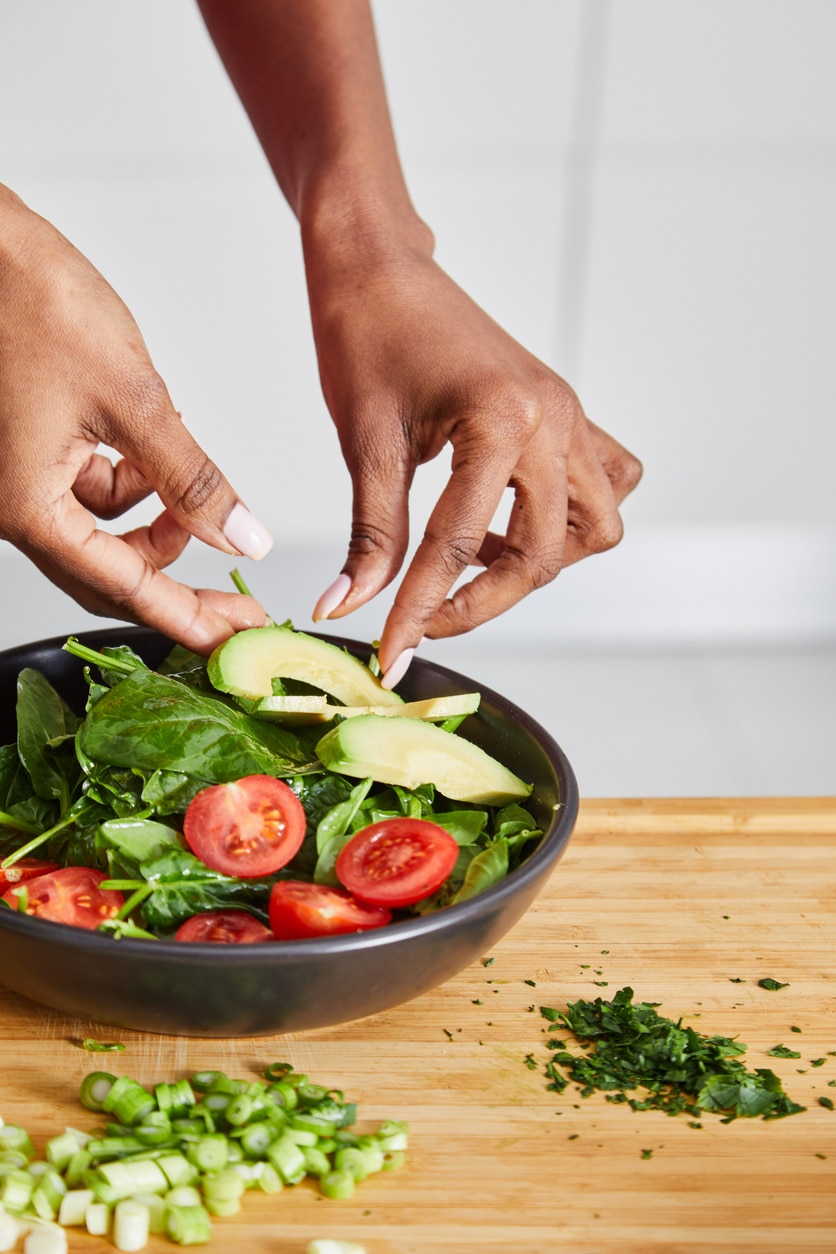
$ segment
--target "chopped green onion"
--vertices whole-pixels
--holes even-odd
[[[110,1225],[111,1209],[106,1203],[96,1201],[91,1203],[87,1208],[85,1216],[85,1225],[90,1235],[99,1236],[107,1235]]]
[[[41,1225],[33,1226],[26,1235],[24,1248],[25,1254],[66,1254],[67,1248],[67,1237],[65,1231],[56,1224],[48,1222]]]
[[[189,1185],[182,1185],[169,1191],[165,1196],[165,1205],[183,1208],[187,1208],[200,1205],[202,1200],[200,1190],[196,1187]]]
[[[350,1198],[355,1190],[355,1178],[349,1171],[341,1170],[335,1170],[320,1178],[320,1188],[324,1196],[334,1200],[344,1200]]]
[[[148,1207],[130,1198],[118,1202],[114,1211],[113,1242],[117,1249],[124,1252],[140,1251],[147,1245],[150,1229],[150,1213]]]
[[[165,1232],[165,1212],[166,1202],[159,1194],[147,1193],[139,1193],[134,1195],[132,1200],[145,1206],[149,1213],[149,1233],[158,1234]]]
[[[201,1171],[206,1172],[219,1171],[226,1166],[228,1158],[228,1140],[223,1134],[210,1134],[201,1137],[198,1141],[189,1144],[187,1148],[187,1158]]]
[[[88,1207],[93,1200],[93,1189],[69,1189],[61,1199],[61,1203],[58,1209],[58,1221],[62,1228],[77,1228],[83,1224]]]
[[[0,1192],[0,1201],[6,1210],[15,1213],[22,1212],[28,1206],[36,1184],[35,1177],[26,1170],[13,1170],[4,1177],[2,1192]]]
[[[325,1238],[323,1239],[315,1239],[309,1242],[306,1248],[306,1254],[365,1254],[365,1248],[356,1242]]]
[[[166,1213],[166,1232],[170,1240],[179,1244],[187,1245],[207,1243],[211,1237],[211,1219],[206,1209],[201,1205],[182,1207],[168,1205]]]
[[[240,1138],[240,1144],[245,1154],[251,1158],[263,1158],[269,1146],[276,1138],[277,1134],[275,1126],[271,1120],[252,1124],[242,1130]]]
[[[117,1078],[109,1073],[99,1072],[92,1072],[85,1077],[81,1084],[80,1099],[83,1105],[88,1109],[95,1112],[101,1112],[104,1108],[103,1104]]]
[[[266,1152],[267,1159],[279,1173],[285,1183],[290,1184],[295,1183],[305,1175],[305,1159],[300,1147],[290,1139],[286,1133],[272,1143],[268,1148]]]
[[[17,1151],[25,1155],[28,1161],[34,1157],[34,1147],[27,1131],[18,1125],[12,1124],[0,1125],[0,1151]]]
[[[191,1085],[193,1089],[202,1092],[209,1090],[217,1079],[225,1079],[224,1073],[217,1071],[201,1071],[192,1076]]]

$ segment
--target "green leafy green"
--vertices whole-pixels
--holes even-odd
[[[556,1069],[560,1064],[585,1097],[602,1090],[611,1102],[625,1102],[635,1110],[661,1110],[673,1116],[683,1111],[696,1118],[704,1109],[724,1114],[726,1118],[762,1116],[769,1119],[794,1114],[805,1109],[788,1099],[777,1076],[767,1068],[748,1071],[739,1059],[746,1051],[746,1045],[721,1035],[707,1036],[657,1013],[657,1003],[633,1002],[633,989],[622,988],[609,1000],[570,1002],[566,1012],[541,1006],[541,1016],[568,1029],[581,1043],[593,1046],[587,1053],[575,1054],[565,1048],[567,1040],[555,1038],[547,1043],[553,1054],[547,1067],[550,1088],[559,1088]],[[629,1096],[638,1089],[643,1096]]]
[[[757,982],[759,986],[769,991],[776,991],[789,986],[787,982],[780,982],[770,977],[764,977]]]

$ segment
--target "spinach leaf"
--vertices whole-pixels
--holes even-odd
[[[316,842],[318,857],[314,873],[314,882],[334,886],[338,885],[335,869],[337,858],[341,850],[359,826],[366,826],[369,820],[364,815],[359,825],[355,821],[374,781],[370,777],[353,786],[348,799],[329,810],[323,817],[317,827]]]
[[[227,782],[254,774],[285,775],[299,770],[302,753],[297,739],[291,734],[254,719],[209,696],[175,680],[144,669],[136,669],[97,701],[78,730],[78,747],[85,760],[135,769],[147,777],[159,769],[180,772],[208,784]]]
[[[468,867],[461,886],[452,898],[450,904],[456,904],[477,895],[505,878],[508,873],[508,841],[502,837],[493,841],[473,858]]]
[[[241,907],[264,918],[270,890],[279,876],[262,879],[240,880],[212,870],[189,852],[178,848],[141,864],[140,873],[152,887],[151,895],[142,903],[141,914],[147,926],[164,931],[171,931],[192,914],[220,908]]]
[[[68,809],[80,779],[80,773],[74,750],[74,739],[79,720],[45,676],[31,668],[26,668],[19,673],[17,684],[17,746],[20,760],[30,777],[34,793],[41,798],[58,800],[61,814]]]
[[[160,857],[172,848],[181,849],[181,842],[179,834],[175,829],[150,819],[123,819],[105,821],[98,826],[97,842],[102,848],[114,847],[140,864]]]

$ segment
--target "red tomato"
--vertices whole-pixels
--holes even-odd
[[[175,940],[185,942],[236,943],[242,944],[273,940],[272,933],[267,927],[246,911],[234,909],[218,909],[197,914],[188,919],[180,926],[175,934]]]
[[[115,917],[124,903],[123,893],[115,890],[103,890],[98,886],[108,877],[102,872],[88,867],[68,867],[35,877],[3,893],[3,899],[14,909],[19,909],[19,897],[28,896],[26,914],[91,930],[96,929],[103,921]]]
[[[296,794],[282,781],[267,775],[252,775],[234,782],[208,787],[197,794],[188,807],[184,819],[184,835],[192,851],[210,868],[235,877],[250,878],[272,874],[291,860],[302,844],[306,827],[306,814]]]
[[[13,885],[53,871],[58,870],[58,863],[32,858],[23,858],[18,862],[4,869],[0,866],[0,886]]]
[[[272,888],[269,906],[269,915],[274,936],[280,940],[301,939],[330,934],[359,932],[383,926],[391,921],[391,911],[356,901],[350,894],[339,888],[299,881],[280,881]]]
[[[458,843],[445,829],[429,821],[404,817],[382,820],[360,830],[345,845],[337,858],[336,871],[339,880],[357,899],[371,904],[396,908],[412,904],[428,896],[441,886],[451,872],[458,858]]]

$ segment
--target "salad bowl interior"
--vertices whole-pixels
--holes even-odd
[[[441,984],[487,952],[522,916],[550,875],[569,841],[577,814],[578,796],[573,770],[560,747],[545,730],[512,703],[469,678],[428,661],[416,658],[398,690],[408,701],[480,691],[480,709],[462,724],[459,734],[476,743],[534,787],[527,806],[544,833],[518,867],[499,883],[460,903],[369,931],[282,942],[235,945],[121,938],[32,917],[0,905],[0,984],[43,1005],[110,1025],[173,1035],[227,1037],[270,1035],[326,1027],[371,1015],[404,1003]],[[41,671],[76,712],[83,713],[88,690],[82,662],[62,649],[67,637],[57,637],[0,652],[0,745],[15,741],[17,676],[24,667]],[[166,657],[172,643],[146,627],[115,627],[79,634],[78,639],[93,649],[127,644],[153,669]],[[370,646],[324,634],[321,638],[344,647],[366,661]]]

